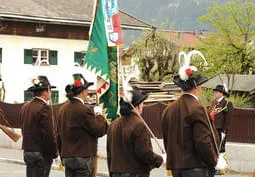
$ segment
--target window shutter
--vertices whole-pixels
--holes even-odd
[[[52,65],[57,65],[57,56],[58,52],[54,50],[50,50],[49,53],[49,64]]]
[[[32,49],[24,49],[24,64],[32,64],[33,60],[32,62]]]
[[[55,104],[59,103],[59,92],[55,90],[53,90],[52,89],[51,94],[52,103]]]
[[[81,66],[82,64],[82,53],[80,52],[74,52],[74,62],[79,63]]]
[[[24,91],[24,102],[29,101],[33,98],[33,96],[32,92],[28,91]]]
[[[2,48],[0,48],[0,63],[2,63]]]

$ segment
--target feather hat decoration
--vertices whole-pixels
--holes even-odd
[[[148,95],[141,92],[139,88],[130,86],[129,83],[129,82],[132,78],[136,78],[138,81],[137,77],[132,76],[128,76],[124,81],[124,79],[122,76],[123,82],[123,101],[127,103],[131,104],[135,107],[141,103],[146,99],[148,98]]]
[[[195,71],[196,72],[197,72],[197,68],[194,66],[190,65],[190,63],[192,55],[198,54],[197,55],[201,56],[205,63],[205,65],[208,65],[206,60],[204,56],[200,51],[196,50],[193,50],[191,51],[187,54],[185,52],[181,51],[179,54],[179,63],[181,66],[181,59],[182,55],[184,59],[183,65],[180,67],[179,71],[179,75],[181,79],[185,81],[189,79],[189,77],[193,75]]]
[[[223,84],[225,92],[227,92],[228,94],[229,91],[226,83]]]
[[[132,94],[133,88],[129,85],[129,81],[133,78],[137,78],[133,76],[129,76],[125,79],[124,79],[123,75],[122,78],[123,84],[122,82],[123,90],[123,95],[124,93],[123,98],[123,100],[128,103],[131,103],[133,98],[133,92]]]
[[[189,90],[197,86],[202,84],[208,80],[207,78],[195,73],[198,69],[195,66],[191,65],[190,66],[191,57],[196,54],[197,55],[199,55],[204,61],[204,65],[207,65],[207,62],[204,56],[200,51],[196,50],[193,50],[186,54],[185,52],[181,51],[179,54],[179,60],[180,68],[177,76],[175,76],[173,80],[175,84],[183,89],[184,91]],[[183,57],[183,62],[181,62],[181,60]]]

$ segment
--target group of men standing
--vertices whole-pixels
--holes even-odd
[[[91,177],[94,175],[95,159],[97,152],[97,139],[107,133],[107,157],[109,173],[111,177],[149,177],[151,169],[160,167],[163,162],[163,157],[153,152],[151,141],[151,135],[140,115],[143,110],[143,102],[149,97],[134,86],[120,99],[120,117],[113,121],[109,127],[101,111],[98,107],[92,107],[85,103],[88,93],[88,87],[93,84],[89,82],[80,74],[73,74],[73,83],[66,86],[65,90],[68,101],[62,105],[58,112],[56,122],[53,118],[52,109],[47,103],[50,98],[51,88],[54,88],[45,76],[40,76],[33,80],[33,85],[28,90],[34,93],[34,98],[22,106],[20,113],[20,118],[22,127],[23,141],[22,147],[24,151],[24,160],[27,166],[26,171],[27,177],[48,177],[53,159],[60,155],[61,160],[65,167],[65,177]],[[174,77],[174,83],[183,89],[183,93],[177,101],[167,107],[164,112],[162,124],[164,145],[167,153],[166,168],[172,171],[173,177],[209,177],[214,176],[214,168],[217,163],[219,152],[219,145],[225,143],[224,140],[228,129],[229,119],[228,113],[231,112],[232,104],[223,98],[224,90],[221,86],[217,86],[215,91],[219,93],[212,105],[209,111],[199,102],[199,96],[201,92],[201,85],[208,80],[199,74],[189,74],[188,79],[184,80],[178,75]],[[216,124],[216,129],[214,123],[217,121],[221,122]],[[222,140],[221,144],[218,135],[219,134]],[[223,145],[222,146],[221,152],[225,150]],[[214,113],[210,117],[210,112]]]
[[[106,120],[101,114],[100,108],[93,110],[89,105],[85,103],[88,93],[88,87],[94,84],[89,82],[80,74],[73,74],[73,83],[66,86],[65,90],[68,101],[62,105],[58,112],[57,121],[53,118],[52,108],[47,103],[51,95],[51,88],[54,88],[45,76],[38,76],[38,78],[33,79],[33,86],[27,90],[33,92],[34,98],[22,106],[20,113],[20,117],[22,129],[23,139],[22,147],[24,151],[24,160],[27,166],[26,171],[27,177],[48,177],[53,159],[60,155],[61,160],[65,167],[65,173],[66,177],[82,177],[86,176],[91,177],[94,175],[94,164],[97,151],[97,141],[98,137],[105,135],[107,130],[108,125]]]

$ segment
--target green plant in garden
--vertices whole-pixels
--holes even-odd
[[[200,102],[205,106],[207,107],[211,105],[211,103],[214,98],[214,94],[212,89],[208,89],[204,88],[202,91],[202,94],[200,98]]]
[[[228,100],[230,100],[233,104],[234,107],[241,107],[246,108],[251,107],[250,101],[250,97],[248,95],[244,94],[234,93],[236,94],[233,94],[230,96]]]
[[[233,93],[235,94],[231,94],[231,95],[227,100],[231,101],[234,107],[237,107],[248,108],[252,107],[252,104],[250,102],[251,99],[250,99],[249,95],[245,94]],[[214,98],[214,93],[212,89],[206,89],[204,88],[202,92],[202,94],[200,98],[200,102],[205,106],[207,107],[210,106]]]
[[[211,24],[215,32],[212,34],[208,34],[196,48],[201,51],[206,57],[209,65],[208,69],[205,74],[209,76],[213,76],[217,73],[232,74],[244,74],[255,73],[254,67],[255,65],[255,52],[253,44],[254,39],[255,23],[255,3],[250,0],[235,0],[219,5],[215,2],[212,8],[208,8],[207,14],[199,18],[200,21],[205,24]]]

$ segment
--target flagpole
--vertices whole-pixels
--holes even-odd
[[[89,33],[89,40],[91,35],[92,32],[95,19],[97,8],[98,4],[98,0],[94,0],[93,14],[91,23]],[[97,177],[98,161],[98,156],[96,151],[96,154],[94,158],[94,172],[93,177]],[[98,95],[96,92],[96,106],[100,105],[99,104]],[[98,82],[98,77],[100,76],[97,76],[97,84]],[[97,93],[97,90],[96,91]]]
[[[93,14],[91,23],[89,33],[89,38],[90,38],[93,27],[94,22],[95,18],[96,12],[98,1],[99,0],[94,0],[93,10]]]

